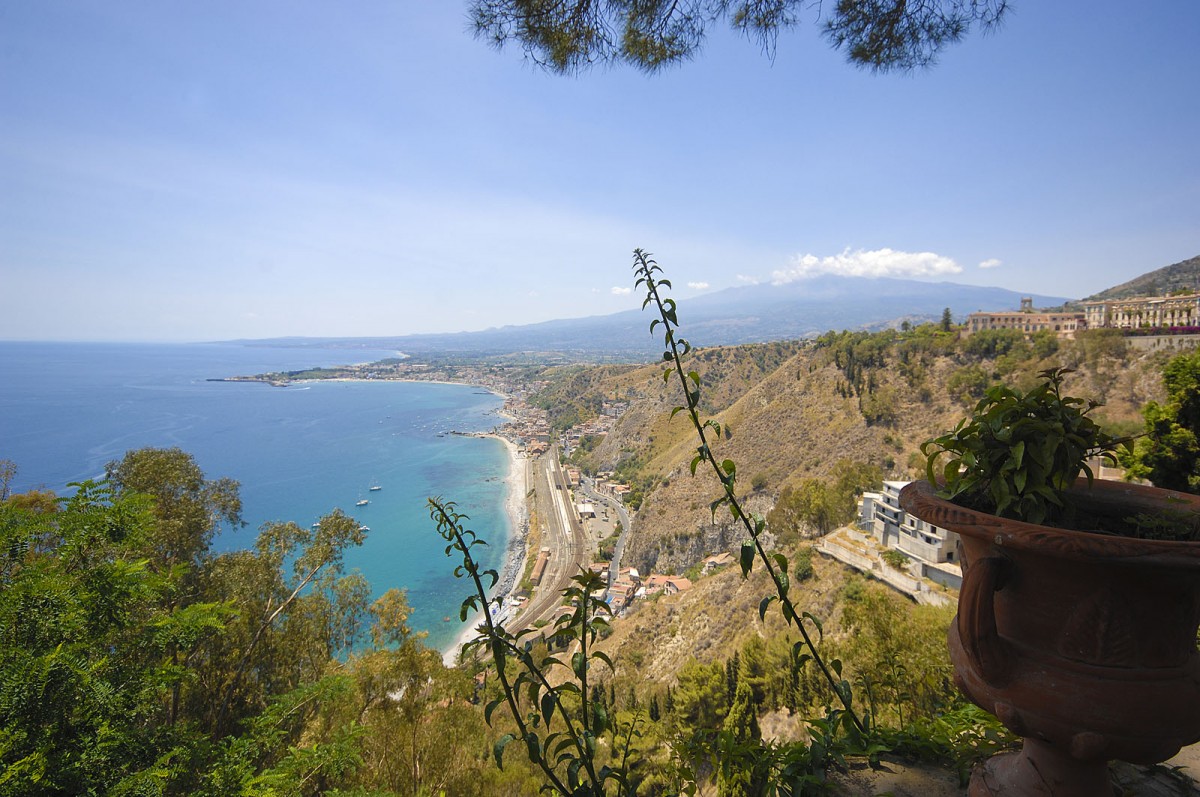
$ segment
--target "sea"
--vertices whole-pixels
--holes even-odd
[[[470,585],[453,577],[454,565],[427,511],[426,498],[437,495],[453,501],[471,517],[468,525],[490,543],[483,551],[486,566],[499,568],[512,530],[506,508],[509,456],[501,440],[452,434],[490,431],[501,423],[502,398],[478,387],[418,382],[320,381],[277,387],[261,383],[209,381],[233,376],[371,361],[398,355],[395,351],[295,348],[232,344],[120,344],[0,342],[0,457],[17,463],[13,492],[42,487],[69,495],[71,483],[102,476],[106,464],[139,447],[178,447],[191,453],[208,478],[231,477],[240,483],[245,527],[222,530],[213,545],[219,551],[251,547],[259,527],[269,521],[293,521],[306,527],[337,507],[370,528],[364,544],[345,555],[346,568],[363,572],[377,597],[393,587],[406,588],[413,611],[409,625],[428,634],[427,644],[445,652],[460,634],[459,606]]]

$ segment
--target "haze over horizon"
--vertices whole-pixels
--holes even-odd
[[[873,76],[850,66],[820,38],[815,12],[781,37],[773,61],[725,28],[716,29],[698,60],[651,77],[619,67],[570,78],[546,74],[525,62],[517,48],[496,51],[466,31],[466,0],[435,4],[280,2],[193,5],[49,1],[9,5],[0,19],[0,340],[178,341],[295,336],[356,337],[484,329],[635,309],[630,252],[639,245],[656,255],[683,298],[742,284],[784,282],[824,273],[915,278],[1078,298],[1200,253],[1200,105],[1193,100],[1200,69],[1200,3],[1170,0],[1139,16],[1115,2],[1018,3],[999,32],[951,45],[931,71]]]

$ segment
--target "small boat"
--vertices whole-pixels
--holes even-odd
[[[366,532],[371,531],[369,527],[365,525],[360,525],[357,529],[361,532]]]
[[[378,485],[373,485],[369,487],[369,491],[378,491],[382,490],[382,486]]]
[[[369,500],[365,499],[361,499],[356,502],[356,506],[365,506],[369,504]]]

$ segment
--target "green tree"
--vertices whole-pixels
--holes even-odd
[[[737,683],[739,691],[744,685],[749,687],[754,707],[769,707],[770,666],[765,642],[761,636],[755,635],[750,638],[741,650]]]
[[[862,400],[862,410],[865,420],[870,424],[882,424],[894,427],[899,419],[903,398],[900,390],[893,385],[885,385],[874,391]]]
[[[0,501],[7,501],[10,495],[10,486],[17,473],[17,464],[11,460],[5,459],[0,459]]]
[[[968,365],[954,371],[947,380],[947,390],[951,398],[966,405],[972,405],[982,398],[991,382],[989,374],[981,367],[977,365]]]
[[[953,321],[951,311],[949,307],[945,307],[941,316],[940,327],[941,332],[950,332],[953,327]]]
[[[813,478],[803,480],[795,489],[785,488],[767,518],[768,527],[785,541],[793,539],[810,531],[823,535],[854,518],[857,497],[862,491],[880,487],[884,475],[878,466],[844,459],[834,464],[828,482]]]
[[[703,664],[690,659],[680,670],[677,677],[678,683],[672,694],[675,718],[688,730],[717,730],[727,714],[728,707],[724,669],[719,663]]]
[[[1050,357],[1059,351],[1059,340],[1057,335],[1054,331],[1047,329],[1043,329],[1034,333],[1031,338],[1031,345],[1035,356],[1044,359]]]
[[[361,544],[365,536],[356,520],[337,510],[321,518],[314,528],[304,528],[292,522],[264,524],[253,550],[229,553],[215,559],[209,569],[210,596],[232,601],[240,610],[217,645],[212,645],[202,658],[204,688],[193,693],[192,709],[217,736],[232,733],[241,717],[264,710],[271,694],[283,692],[320,679],[335,651],[336,641],[329,636],[334,617],[352,616],[366,607],[337,606],[338,595],[347,600],[359,600],[363,594],[357,589],[335,589],[343,573],[343,558],[347,547]]]
[[[342,572],[344,552],[363,538],[355,519],[334,511],[311,529],[284,522],[264,525],[253,547],[214,555],[207,546],[218,524],[236,518],[237,486],[225,480],[209,481],[183,451],[134,451],[110,468],[119,482],[82,483],[73,497],[59,501],[48,493],[14,495],[0,502],[0,797],[76,794],[181,795],[314,795],[353,788],[365,793],[438,794],[531,793],[527,770],[494,774],[483,756],[461,752],[487,749],[469,674],[447,669],[408,624],[410,610],[404,593],[393,589],[368,608],[369,588],[359,574]]]
[[[732,701],[736,693],[740,668],[740,656],[739,652],[735,650],[732,657],[726,661],[725,668],[727,700]]]
[[[859,578],[848,583],[843,602],[843,625],[848,633],[837,645],[849,675],[865,686],[873,705],[873,715],[880,724],[899,727],[916,717],[931,719],[962,701],[952,683],[953,670],[944,641],[946,629],[954,612],[953,606],[914,606],[881,585]]]
[[[1131,450],[1123,454],[1122,461],[1130,476],[1148,479],[1157,487],[1200,494],[1200,350],[1172,358],[1162,370],[1167,396],[1166,403],[1150,402],[1143,408],[1146,435],[1138,439]]]
[[[1025,342],[1025,335],[1021,330],[1013,329],[984,329],[973,333],[966,339],[963,345],[964,352],[970,355],[981,358],[992,358],[1009,353],[1015,349],[1027,348]]]
[[[815,577],[815,570],[812,563],[814,551],[812,545],[805,545],[798,550],[794,557],[794,565],[793,576],[797,584],[801,583]]]
[[[757,744],[762,739],[751,687],[746,681],[741,680],[728,714],[723,722],[722,729],[729,737],[728,741],[733,745]],[[759,767],[727,766],[719,767],[717,785],[719,797],[751,797],[762,793],[762,773]]]
[[[767,517],[768,526],[785,541],[812,531],[819,535],[826,534],[836,527],[835,519],[837,514],[835,497],[827,484],[821,480],[810,478],[802,481],[795,489],[785,488],[775,506]]]
[[[722,21],[773,53],[779,31],[798,26],[806,0],[689,0],[685,2],[630,0],[471,0],[470,12],[476,35],[499,47],[509,42],[516,42],[531,60],[557,72],[574,73],[596,64],[625,63],[650,72],[696,57],[710,26]],[[824,36],[854,64],[877,71],[906,70],[931,64],[944,46],[959,41],[975,24],[989,30],[999,23],[1008,7],[1004,0],[937,0],[911,4],[898,0],[841,0],[822,10]]]
[[[83,482],[57,513],[32,510],[12,501],[0,503],[0,689],[0,795],[139,793],[148,786],[170,781],[198,742],[190,732],[165,724],[159,694],[183,676],[171,663],[170,649],[183,641],[219,632],[224,612],[210,604],[168,609],[164,595],[173,589],[170,580],[154,573],[137,551],[156,532],[151,503],[143,496],[117,493],[104,483]]]
[[[154,512],[157,519],[156,529],[146,542],[146,552],[153,567],[164,569],[184,565],[196,568],[207,554],[214,534],[224,522],[232,526],[241,526],[241,504],[237,482],[231,479],[207,480],[191,455],[179,449],[142,448],[128,452],[121,460],[108,463],[105,474],[119,493],[144,493],[154,498]]]

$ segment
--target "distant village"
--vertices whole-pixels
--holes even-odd
[[[1031,298],[1023,298],[1019,311],[979,312],[968,314],[964,327],[964,335],[970,335],[984,330],[997,329],[1015,329],[1031,334],[1042,331],[1050,331],[1063,338],[1072,338],[1079,330],[1108,328],[1119,329],[1129,333],[1154,333],[1167,335],[1200,334],[1200,293],[1185,293],[1171,296],[1158,296],[1084,302],[1081,311],[1062,311],[1044,312],[1034,310]]]

